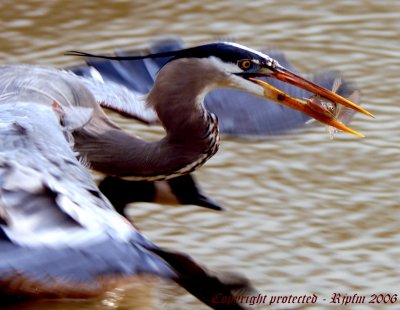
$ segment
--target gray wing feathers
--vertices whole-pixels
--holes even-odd
[[[82,77],[80,78],[83,83],[91,92],[95,98],[97,103],[98,103],[103,107],[110,109],[137,119],[146,123],[153,123],[158,122],[158,118],[154,110],[150,107],[146,105],[145,96],[135,92],[129,89],[124,86],[108,80],[104,80],[95,68],[91,67],[90,70],[91,77]]]
[[[2,148],[0,152],[0,189],[2,210],[8,216],[6,231],[11,239],[26,244],[55,242],[59,237],[58,244],[62,241],[61,234],[67,239],[66,227],[70,229],[83,226],[88,227],[97,221],[84,217],[94,208],[112,209],[108,201],[99,194],[96,196],[91,193],[99,192],[88,171],[80,164],[71,148],[71,141],[67,141],[55,112],[48,106],[25,103],[18,104],[14,103],[9,105],[5,104],[0,105],[1,132]],[[29,233],[38,233],[36,238],[30,238]],[[52,234],[53,230],[60,234]]]
[[[102,279],[112,278],[116,279],[144,273],[159,275],[170,278],[175,275],[168,266],[143,246],[134,242],[121,242],[109,240],[90,243],[84,248],[64,247],[57,249],[49,247],[28,248],[19,246],[6,241],[0,241],[0,247],[2,251],[0,263],[0,284],[3,279],[11,279],[1,288],[7,290],[7,285],[11,286],[12,278],[18,276],[24,277],[26,281],[35,282],[37,291],[49,289],[54,293],[67,289],[72,291],[75,286],[76,294],[84,287],[98,293],[104,291]]]
[[[3,102],[0,106],[0,207],[2,219],[0,223],[0,291],[14,291],[25,294],[24,287],[35,287],[34,293],[58,292],[70,296],[81,293],[83,284],[91,292],[100,292],[105,289],[101,279],[109,277],[123,277],[135,275],[139,273],[155,274],[170,278],[174,276],[168,264],[151,252],[155,247],[118,214],[98,190],[89,172],[76,158],[70,142],[66,140],[58,115],[50,106],[33,103],[14,103],[7,104]]]

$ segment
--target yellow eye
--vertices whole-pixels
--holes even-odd
[[[251,68],[252,64],[250,60],[246,59],[245,60],[241,60],[239,63],[239,67],[244,70],[249,70],[247,69]]]

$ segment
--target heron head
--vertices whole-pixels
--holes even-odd
[[[300,111],[321,122],[339,129],[359,136],[363,136],[345,125],[336,119],[331,113],[327,113],[324,108],[314,105],[308,101],[293,97],[262,80],[257,79],[261,77],[268,77],[277,79],[303,89],[330,101],[350,108],[372,117],[372,114],[349,100],[300,76],[279,64],[279,62],[265,54],[236,43],[224,42],[213,43],[185,49],[178,51],[170,58],[169,62],[173,62],[180,59],[196,58],[197,59],[206,59],[205,61],[213,65],[214,69],[225,73],[227,78],[222,79],[222,86],[230,87],[242,90],[255,95],[267,98],[281,104]]]

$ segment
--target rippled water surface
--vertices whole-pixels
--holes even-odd
[[[153,204],[136,204],[130,211],[139,227],[158,245],[184,251],[213,270],[238,272],[251,279],[261,292],[268,295],[315,294],[319,297],[315,308],[325,309],[333,293],[368,295],[374,293],[400,294],[400,192],[400,155],[399,151],[400,133],[400,1],[330,1],[290,1],[286,0],[252,1],[69,1],[56,0],[17,1],[1,0],[0,5],[0,58],[2,63],[26,62],[59,66],[71,65],[75,60],[62,55],[66,50],[77,49],[94,52],[110,52],[117,47],[145,46],[155,37],[171,34],[181,36],[188,46],[222,38],[232,39],[254,48],[271,47],[284,50],[291,61],[301,70],[306,72],[328,68],[345,72],[345,76],[357,82],[362,92],[364,106],[375,115],[375,120],[357,114],[352,124],[353,128],[367,136],[363,139],[340,133],[332,142],[322,126],[283,136],[248,142],[224,139],[219,153],[196,174],[204,190],[227,208],[227,212],[220,214],[189,206],[161,206]],[[172,284],[156,283],[117,289],[98,299],[90,301],[45,301],[18,307],[25,309],[206,309],[192,297]],[[159,131],[125,121],[125,128],[150,138],[158,135]],[[364,308],[371,309],[390,306],[364,304]],[[302,310],[311,306],[301,305]]]

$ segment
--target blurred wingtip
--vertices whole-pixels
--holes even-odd
[[[236,273],[228,273],[212,274],[199,265],[188,256],[181,253],[168,251],[160,249],[153,249],[153,251],[171,265],[174,270],[178,275],[175,281],[193,295],[213,309],[224,309],[237,310],[246,309],[246,307],[238,302],[236,296],[252,295],[256,291],[248,279]],[[226,298],[231,302],[225,304],[217,301],[218,296]]]
[[[198,196],[194,197],[194,198],[190,204],[209,209],[216,211],[226,211],[226,209],[221,205],[212,199],[204,195],[200,194]]]

